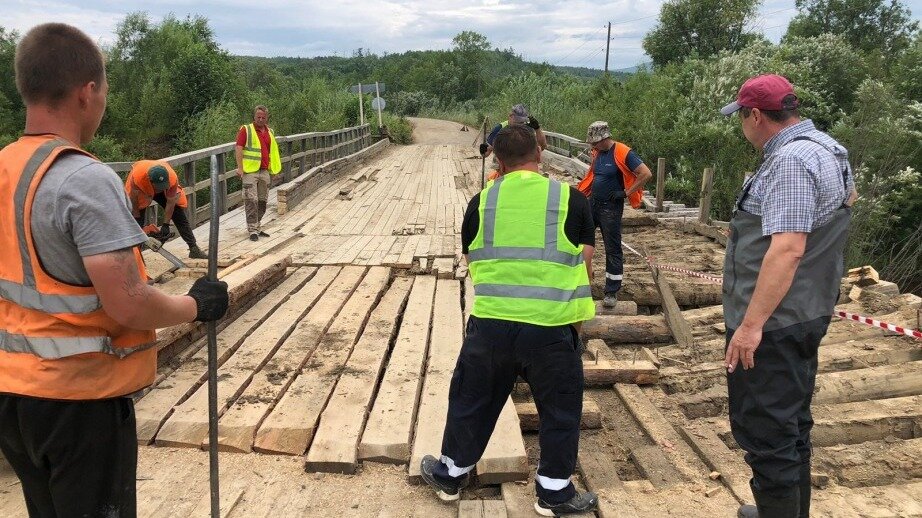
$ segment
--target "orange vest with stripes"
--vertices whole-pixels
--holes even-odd
[[[148,175],[148,171],[152,166],[159,165],[167,169],[170,185],[170,189],[174,188],[178,189],[179,197],[176,206],[180,208],[187,208],[188,204],[187,197],[183,189],[179,184],[178,175],[169,163],[161,160],[141,160],[134,163],[131,170],[127,176],[125,186],[126,192],[139,210],[143,210],[150,206],[156,193]],[[138,188],[133,194],[132,190],[132,185]]]
[[[626,190],[630,189],[636,180],[636,176],[627,166],[626,160],[631,148],[624,144],[616,141],[614,147],[614,156],[615,162],[622,174],[623,182]],[[594,176],[594,171],[593,166],[597,157],[599,152],[593,148],[591,152],[591,159],[589,169],[577,186],[578,190],[588,197],[591,195],[591,188]],[[643,194],[639,189],[627,198],[632,208],[638,209],[641,207]]]
[[[0,150],[0,250],[5,250],[0,259],[0,393],[60,400],[96,400],[126,395],[152,384],[156,370],[156,336],[154,331],[130,329],[122,326],[104,312],[94,288],[66,284],[50,276],[43,268],[36,250],[31,228],[33,200],[42,178],[56,158],[67,152],[88,153],[53,135],[26,136]],[[148,278],[139,250],[134,248],[141,279]],[[35,217],[52,217],[43,213]]]

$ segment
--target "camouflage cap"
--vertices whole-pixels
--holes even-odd
[[[594,144],[603,140],[611,137],[611,135],[608,123],[604,121],[597,121],[590,124],[587,133],[587,143]]]
[[[529,113],[526,107],[522,104],[516,104],[511,108],[510,114],[511,122],[515,123],[523,124],[529,121]]]

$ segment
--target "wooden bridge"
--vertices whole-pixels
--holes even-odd
[[[219,276],[230,285],[232,309],[219,326],[219,448],[221,452],[222,506],[224,516],[533,517],[533,477],[537,461],[537,415],[526,386],[516,386],[477,470],[477,480],[459,505],[443,505],[417,480],[419,458],[439,452],[450,380],[473,295],[458,237],[465,205],[481,186],[481,163],[470,132],[453,123],[415,119],[417,145],[399,146],[373,142],[367,127],[281,137],[285,167],[271,192],[264,227],[271,237],[250,242],[228,159],[230,144],[168,158],[183,174],[190,201],[210,186],[199,174],[215,155],[222,175]],[[600,516],[734,516],[738,503],[751,501],[747,468],[727,427],[725,382],[721,362],[724,341],[719,287],[706,279],[651,268],[643,258],[627,254],[623,303],[585,328],[590,343],[583,363],[587,381],[577,484],[600,492]],[[814,515],[819,516],[922,516],[922,356],[918,342],[848,322],[835,321],[821,349],[815,414]],[[160,365],[157,383],[136,401],[139,440],[138,509],[141,516],[207,516],[208,506],[206,353],[199,323],[159,330]],[[700,224],[697,211],[664,202],[670,213],[626,211],[624,241],[666,265],[720,276],[725,238],[720,228]],[[843,308],[913,327],[919,300],[865,271],[843,281]],[[544,172],[564,181],[574,182],[586,167],[577,158],[583,147],[576,139],[551,133],[551,151],[544,152]],[[148,269],[166,292],[184,294],[206,266],[201,260],[180,271],[147,250]],[[0,466],[0,516],[26,516],[15,476]],[[208,205],[194,202],[190,208],[199,223],[208,217]],[[604,261],[597,260],[594,291],[599,295]],[[174,240],[165,247],[183,258],[184,243]],[[208,224],[195,229],[199,243],[208,243]]]

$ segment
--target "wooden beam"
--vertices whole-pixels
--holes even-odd
[[[655,212],[663,212],[663,205],[665,188],[666,166],[666,159],[661,157],[657,162],[657,172],[656,195],[656,199]]]
[[[816,447],[854,444],[894,437],[905,440],[917,437],[922,419],[922,395],[911,396],[828,405],[820,404],[813,407],[814,424],[810,439]]]
[[[416,422],[415,437],[407,475],[412,482],[419,482],[420,462],[426,454],[439,455],[447,415],[448,393],[453,370],[462,344],[463,333],[460,283],[454,280],[438,280],[436,291],[428,362],[422,397]]]
[[[665,319],[662,315],[613,316],[605,315],[598,315],[592,320],[584,323],[581,332],[586,339],[600,338],[612,343],[648,343],[667,342],[671,340],[672,336]]]
[[[632,498],[619,477],[617,471],[617,462],[611,453],[603,449],[595,449],[590,454],[583,448],[578,457],[578,469],[588,489],[596,493],[599,499],[597,513],[600,518],[640,518],[631,504]]]
[[[431,276],[417,276],[406,307],[398,336],[360,443],[358,453],[359,459],[380,462],[407,463],[410,456],[410,447],[414,421],[419,401],[426,355],[428,347],[429,329],[433,308],[436,280]]]
[[[522,480],[527,480],[530,470],[522,436],[522,432],[515,406],[510,396],[500,414],[493,432],[486,449],[476,465],[476,469],[478,480],[481,484],[497,484]]]
[[[857,370],[824,374],[817,376],[817,386],[813,400],[813,404],[827,404],[842,403],[872,399],[879,399],[922,394],[922,360],[896,365],[890,365]]]
[[[520,427],[523,432],[538,432],[540,423],[536,405],[530,402],[524,403],[516,403],[515,408],[519,418]],[[584,399],[582,409],[580,429],[597,429],[602,427],[601,420],[601,413],[597,404],[592,399]]]
[[[694,343],[691,326],[684,318],[681,310],[678,305],[671,289],[669,281],[666,278],[656,267],[648,263],[652,273],[655,282],[662,298],[662,306],[665,316],[668,325],[676,342],[680,347],[689,348],[693,347]]]
[[[583,361],[584,382],[585,386],[601,386],[612,385],[616,383],[629,383],[641,385],[655,384],[658,380],[659,370],[652,362],[645,360],[627,361],[610,360],[612,361]]]
[[[508,518],[505,505],[502,500],[463,500],[459,502],[457,518]]]
[[[358,466],[357,448],[377,384],[384,367],[384,359],[396,330],[396,325],[413,282],[413,278],[396,278],[369,318],[365,331],[353,350],[336,385],[335,390],[321,416],[319,425],[306,459],[305,470],[309,472],[316,471],[353,474]]]
[[[254,448],[264,453],[278,453],[294,455],[303,455],[313,439],[318,419],[349,356],[361,330],[364,326],[373,307],[378,301],[390,277],[390,268],[372,266],[309,358],[298,370],[295,378],[271,412],[264,420],[257,433]]]
[[[706,225],[710,223],[710,215],[711,201],[713,190],[713,176],[714,172],[713,168],[705,168],[703,174],[699,207],[699,223]]]
[[[720,474],[719,478],[741,504],[752,504],[754,500],[749,484],[751,472],[745,465],[740,463],[739,456],[731,451],[712,429],[702,426],[683,426],[678,429],[694,450],[710,469]]]

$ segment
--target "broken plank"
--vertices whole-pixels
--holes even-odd
[[[206,377],[207,351],[203,347],[193,356],[182,363],[168,376],[156,385],[135,403],[138,444],[150,444],[160,427],[172,412],[173,407],[189,396]],[[265,320],[290,296],[291,292],[297,290],[314,275],[316,268],[299,268],[273,290],[225,328],[217,337],[218,364],[221,365],[236,349],[251,332],[253,328]]]
[[[396,330],[396,324],[413,283],[412,278],[397,278],[372,313],[361,338],[355,346],[332,395],[320,418],[320,423],[307,457],[305,467],[308,472],[317,471],[352,474],[358,466],[357,448],[376,386],[381,374],[385,357]]]
[[[313,437],[317,421],[349,356],[361,330],[364,326],[373,307],[378,301],[390,278],[390,269],[385,267],[372,267],[341,311],[319,345],[315,348],[306,365],[302,366],[292,383],[260,427],[254,445],[257,450],[266,453],[276,453],[300,455],[306,451]]]
[[[691,348],[694,344],[691,327],[688,322],[684,319],[682,312],[677,303],[672,291],[668,280],[656,267],[648,263],[652,271],[653,277],[662,298],[662,306],[667,323],[677,344],[682,347]]]
[[[584,446],[578,456],[578,469],[588,489],[596,494],[598,498],[598,504],[597,513],[600,518],[639,518],[631,504],[632,498],[617,474],[617,464],[613,455],[603,448],[593,448],[591,453],[582,453],[586,451]]]
[[[690,447],[680,436],[639,386],[627,384],[616,384],[615,389],[618,396],[650,439],[659,446],[687,480],[697,480],[709,472],[697,457]]]
[[[416,422],[415,437],[408,469],[410,481],[419,482],[420,463],[426,454],[439,455],[447,414],[449,388],[454,367],[461,348],[463,335],[461,306],[460,301],[461,293],[459,281],[451,280],[438,280],[437,285],[434,307],[428,362],[418,416]]]
[[[218,429],[219,449],[224,451],[247,452],[252,451],[255,434],[264,417],[290,383],[294,373],[321,339],[328,326],[355,288],[364,272],[363,267],[344,267],[325,266],[319,269],[317,276],[329,285],[321,289],[319,280],[317,286],[322,295],[298,322],[291,322],[294,328],[269,360],[254,376],[244,391],[231,405],[220,418]]]
[[[714,431],[706,427],[682,426],[679,430],[694,450],[710,469],[719,473],[722,481],[740,504],[752,504],[754,500],[749,483],[751,472],[745,465],[739,462],[739,457],[730,450]]]
[[[410,455],[410,441],[422,384],[422,379],[428,345],[429,329],[436,284],[435,278],[430,276],[416,276],[402,320],[400,330],[366,426],[358,452],[359,459],[380,462],[407,463]]]
[[[528,461],[522,436],[522,432],[515,406],[510,396],[500,414],[486,449],[476,465],[477,476],[480,484],[496,484],[528,479],[529,470]]]
[[[515,406],[519,419],[520,425],[522,431],[534,432],[539,430],[540,423],[537,408],[535,404],[530,402],[524,403],[516,403]],[[582,407],[582,413],[580,427],[582,429],[597,429],[602,427],[601,420],[601,413],[597,404],[592,399],[584,399]]]

